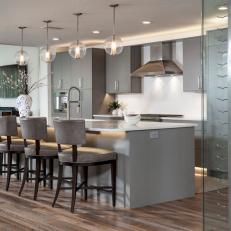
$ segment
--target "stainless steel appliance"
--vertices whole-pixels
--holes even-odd
[[[150,49],[150,57],[151,61],[150,61],[139,68],[132,73],[131,72],[131,76],[143,77],[147,76],[148,77],[160,76],[162,77],[167,76],[180,75],[183,73],[179,66],[173,61],[172,53],[173,53],[172,42],[160,42],[158,43],[150,44],[150,45],[146,47]]]
[[[173,114],[141,114],[141,120],[144,121],[151,121],[162,122],[162,118],[166,117],[170,117],[174,118],[183,117],[183,115]]]
[[[67,100],[68,97],[67,92],[59,92],[55,94],[55,111],[60,112],[66,112],[67,110],[67,102],[68,98]]]

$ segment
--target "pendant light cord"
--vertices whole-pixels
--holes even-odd
[[[115,39],[115,19],[116,21],[115,14],[115,10],[116,6],[114,4],[113,9],[113,39]]]
[[[21,51],[23,54],[23,47],[24,41],[23,32],[24,28],[21,28]]]
[[[50,20],[46,20],[42,22],[46,23],[46,48],[48,52],[49,48],[49,43],[48,45],[49,39],[48,41],[49,37],[49,23],[53,22]]]
[[[77,13],[73,14],[76,16],[76,42],[78,46],[79,43],[79,17],[83,14],[81,13]]]
[[[46,46],[47,52],[49,48],[48,45],[48,28],[49,22],[47,20],[46,25],[47,23],[46,30]]]
[[[76,35],[77,43],[78,45],[79,38],[78,34],[79,30],[79,16],[77,13],[76,17],[77,15],[76,29]]]
[[[113,35],[112,33],[113,40],[115,40],[116,32],[116,11],[115,13],[117,6],[118,8],[119,4],[114,4],[109,6],[113,8]]]
[[[19,26],[21,27],[17,27],[21,30],[21,53],[23,53],[24,41],[24,29],[28,28],[24,26]]]

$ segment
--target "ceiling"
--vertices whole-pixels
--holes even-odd
[[[43,20],[51,19],[53,22],[51,26],[64,28],[61,30],[50,30],[50,38],[59,37],[60,41],[50,41],[51,45],[67,44],[75,40],[76,18],[72,15],[75,11],[84,13],[80,20],[80,27],[81,39],[88,44],[96,44],[101,42],[112,33],[112,10],[108,5],[114,3],[119,3],[120,5],[116,12],[117,16],[117,33],[123,38],[127,40],[131,38],[135,39],[141,36],[149,35],[153,33],[158,33],[185,28],[197,27],[201,25],[201,0],[118,0],[116,1],[108,0],[21,0],[0,0],[0,43],[18,45],[20,44],[20,34],[17,27],[22,25],[28,27],[25,32],[25,45],[30,46],[42,46],[45,41],[45,31],[40,28],[44,25]],[[143,25],[140,21],[147,20],[153,21],[150,25]],[[99,35],[92,34],[93,29],[102,31]]]

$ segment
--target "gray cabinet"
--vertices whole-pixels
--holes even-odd
[[[106,92],[110,94],[129,93],[141,93],[141,78],[137,77],[133,77],[129,74],[141,66],[141,47],[139,46],[133,46],[131,47],[124,47],[124,48],[123,52],[119,55],[115,56],[106,55]]]
[[[73,84],[79,88],[82,89],[87,89],[92,88],[92,49],[88,49],[88,51],[83,59],[77,60],[74,59],[70,57],[71,61],[71,74],[72,84]]]
[[[105,51],[101,49],[92,48],[87,50],[87,54],[83,59],[77,60],[72,59],[68,53],[69,52],[64,52],[58,53],[54,61],[51,66],[52,72],[52,100],[52,108],[54,108],[54,96],[59,92],[68,92],[69,88],[73,86],[80,88],[81,94],[81,113],[76,113],[75,107],[72,112],[72,117],[92,118],[92,114],[107,113],[107,107],[105,98],[106,94],[106,64]],[[59,113],[57,114],[53,109],[52,117],[59,116],[65,117],[67,112]],[[60,80],[62,84],[60,86]]]
[[[201,37],[195,37],[191,38],[187,38],[183,40],[183,89],[184,91],[195,92],[200,92],[202,88],[201,64]]]

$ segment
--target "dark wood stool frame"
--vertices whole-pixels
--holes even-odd
[[[18,194],[20,197],[23,190],[26,181],[33,180],[35,180],[34,199],[35,200],[37,199],[39,184],[42,180],[43,182],[44,188],[46,185],[46,180],[49,180],[50,185],[50,189],[53,189],[53,180],[58,178],[53,176],[53,161],[59,157],[57,156],[51,156],[39,155],[40,151],[40,140],[35,140],[35,151],[36,155],[26,156],[25,157],[25,162],[23,178],[20,190]],[[29,170],[29,159],[35,159],[36,161],[36,170]],[[49,172],[47,175],[46,172],[46,160],[49,160]],[[34,179],[31,175],[29,178],[29,173],[34,174],[35,174],[35,178]],[[27,147],[27,142],[25,138],[24,141],[24,146]],[[41,171],[41,164],[43,164],[43,168]],[[40,176],[41,172],[43,173],[42,177]]]
[[[11,136],[7,136],[6,144],[7,146],[7,150],[5,151],[1,151],[1,161],[3,161],[3,155],[5,155],[6,154],[8,158],[7,159],[7,164],[2,164],[1,162],[1,174],[3,173],[7,173],[6,190],[7,192],[9,189],[10,182],[11,178],[11,175],[16,174],[17,174],[17,180],[20,180],[20,173],[23,172],[24,172],[24,168],[20,168],[20,155],[24,153],[24,151],[14,151],[10,150],[10,148],[12,141]],[[12,159],[14,153],[16,156],[16,164],[12,164]],[[7,170],[2,170],[2,168],[3,166],[7,168]],[[16,170],[11,170],[14,169]]]
[[[78,151],[77,147],[76,145],[72,145],[72,155],[73,163],[71,162],[59,162],[59,166],[58,179],[56,192],[52,206],[53,208],[55,205],[56,201],[57,201],[60,190],[65,189],[72,189],[71,212],[74,213],[75,204],[76,200],[76,192],[81,189],[85,190],[84,191],[84,198],[86,202],[88,198],[88,194],[87,190],[90,189],[102,190],[107,192],[111,192],[112,194],[112,204],[114,208],[116,205],[116,176],[117,162],[116,158],[115,160],[96,162],[87,163],[85,164],[77,163]],[[88,167],[91,166],[98,166],[101,165],[111,165],[111,178],[112,186],[89,186],[88,183]],[[72,187],[61,187],[63,182],[66,178],[63,177],[63,166],[68,166],[72,167]],[[83,167],[83,171],[84,181],[79,184],[79,186],[77,185],[78,167]],[[58,152],[62,152],[61,146],[62,145],[58,144]]]
[[[20,160],[20,153],[13,153],[16,154],[16,163],[11,165],[12,167],[12,169],[16,169],[17,173],[17,180],[20,180],[21,178],[21,174],[19,173],[23,172],[23,168],[20,168],[21,165]],[[4,170],[7,168],[8,164],[6,162],[6,153],[0,153],[0,175],[4,175],[2,174],[7,173],[7,170]]]

